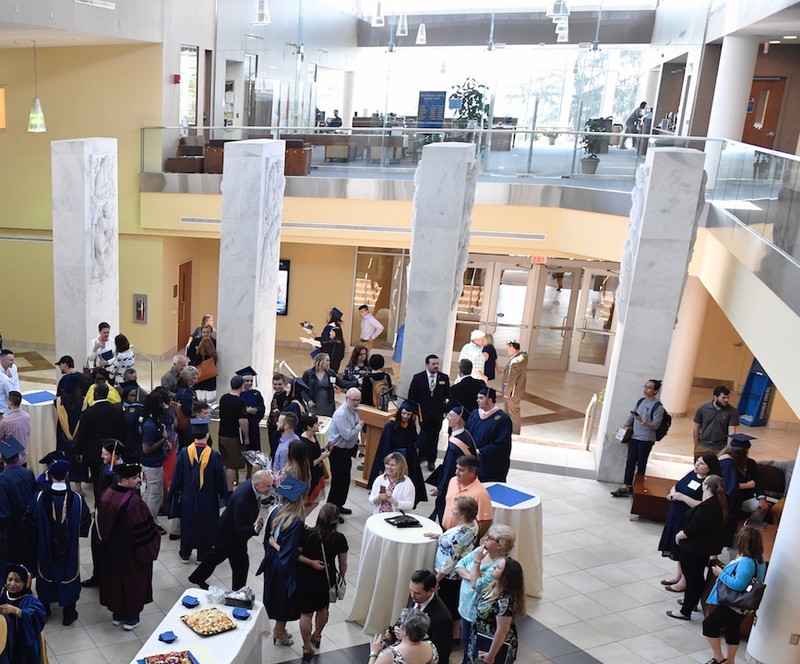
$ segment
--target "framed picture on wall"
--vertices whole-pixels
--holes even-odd
[[[279,266],[277,291],[276,314],[284,316],[288,314],[288,295],[290,268],[290,260],[279,260]]]
[[[138,323],[143,324],[147,323],[147,294],[133,294],[134,323]]]

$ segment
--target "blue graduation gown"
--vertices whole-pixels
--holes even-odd
[[[465,429],[458,434],[450,437],[443,462],[440,468],[439,479],[437,485],[437,494],[434,512],[431,514],[430,518],[441,522],[443,518],[446,500],[446,494],[450,479],[455,476],[457,459],[466,453],[477,457],[474,440],[470,432]],[[461,446],[452,441],[455,437],[460,442]]]
[[[247,418],[249,426],[249,444],[247,449],[260,451],[260,431],[259,424],[266,414],[266,406],[262,395],[258,389],[249,389],[241,392],[240,396],[245,403],[246,407],[254,407],[258,410],[256,414],[248,414]]]
[[[496,481],[505,483],[510,465],[512,425],[510,418],[503,411],[496,409],[485,419],[481,419],[479,408],[471,413],[467,423],[466,428],[473,436],[479,455],[479,469],[478,478],[483,482]]]
[[[37,494],[30,503],[23,524],[23,530],[35,548],[35,565],[30,568],[37,580],[36,591],[43,605],[57,602],[61,606],[68,606],[76,603],[80,595],[79,537],[88,537],[91,521],[88,508],[82,496],[69,489],[59,490],[48,488]]]
[[[0,593],[0,604],[10,604],[22,610],[22,615],[18,617],[14,615],[0,615],[0,619],[6,619],[7,637],[5,647],[0,653],[0,664],[40,664],[44,661],[42,651],[43,646],[41,635],[47,621],[44,608],[41,602],[32,595],[29,590],[19,598],[10,598],[5,588]]]
[[[187,552],[196,549],[205,551],[211,547],[217,538],[220,500],[225,500],[227,496],[227,487],[223,465],[219,452],[212,450],[209,460],[204,470],[203,485],[200,489],[200,455],[202,448],[197,450],[198,455],[195,464],[190,461],[188,447],[179,451],[168,494],[167,504],[170,505],[177,500],[179,507],[178,513],[181,520],[181,550]]]
[[[415,487],[415,499],[414,506],[423,501],[427,501],[427,495],[424,481],[418,458],[418,451],[425,443],[426,437],[423,431],[417,434],[413,423],[409,422],[408,427],[400,427],[394,420],[390,420],[384,426],[369,477],[368,488],[370,490],[376,478],[384,472],[384,458],[392,452],[399,452],[405,457],[408,467],[409,476]]]
[[[16,563],[22,561],[25,552],[20,534],[20,529],[22,518],[35,490],[35,477],[32,471],[16,464],[6,465],[0,476],[0,569],[4,569],[4,565],[9,562]]]
[[[304,526],[303,519],[296,519],[286,528],[280,528],[276,536],[281,551],[276,551],[269,543],[269,538],[273,528],[273,522],[280,508],[275,508],[269,515],[264,531],[265,556],[256,574],[264,573],[264,587],[263,602],[270,618],[279,621],[291,621],[300,619],[300,598],[297,587],[298,564],[300,539]]]

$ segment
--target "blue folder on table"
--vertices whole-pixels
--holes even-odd
[[[486,488],[492,501],[508,507],[511,507],[535,497],[534,495],[525,493],[510,487],[500,484],[496,484]]]
[[[23,399],[30,404],[38,404],[47,402],[51,402],[55,399],[56,395],[54,393],[47,391],[37,391],[39,392],[34,392],[23,395]]]

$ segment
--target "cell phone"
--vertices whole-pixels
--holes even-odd
[[[379,490],[379,494],[385,494],[386,492],[386,487],[384,486],[380,486]]]
[[[325,449],[330,452],[333,448],[333,443],[329,442],[326,445]]]
[[[630,411],[630,412],[632,416],[636,417],[637,415],[638,417],[638,412],[633,410]]]

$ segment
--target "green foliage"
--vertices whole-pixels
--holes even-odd
[[[461,107],[455,111],[459,126],[466,128],[468,120],[476,120],[479,127],[488,127],[488,116],[485,107],[488,94],[488,86],[479,83],[473,78],[469,77],[462,82],[453,86],[449,99],[461,99]]]

